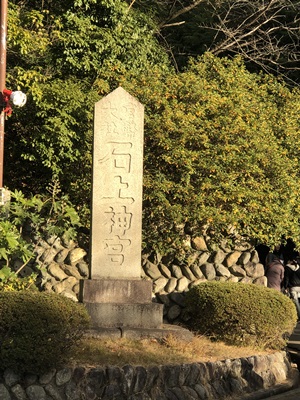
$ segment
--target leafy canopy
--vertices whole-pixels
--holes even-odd
[[[63,195],[67,194],[75,207],[88,222],[91,176],[92,121],[94,103],[120,84],[145,105],[144,234],[145,245],[165,249],[182,244],[183,228],[187,224],[193,226],[195,236],[208,226],[213,227],[216,239],[232,229],[264,243],[275,243],[284,234],[300,244],[299,209],[297,198],[299,182],[299,90],[292,91],[271,77],[249,73],[239,57],[231,61],[215,57],[208,53],[189,64],[185,71],[176,74],[170,67],[167,55],[155,38],[155,26],[151,13],[147,14],[123,1],[95,0],[65,1],[55,5],[51,0],[27,2],[11,0],[9,4],[8,59],[7,87],[23,89],[28,95],[28,102],[25,108],[15,111],[6,123],[5,160],[5,179],[11,190],[17,189],[29,194],[44,194],[50,182],[59,180]]]
[[[264,243],[274,243],[284,234],[299,240],[299,204],[297,200],[299,183],[299,162],[296,156],[299,132],[299,91],[291,91],[272,77],[248,73],[239,57],[233,60],[219,59],[207,53],[197,61],[192,61],[186,71],[180,74],[165,73],[156,69],[124,84],[128,91],[138,97],[146,106],[146,121],[144,195],[145,228],[149,233],[146,241],[156,243],[161,236],[174,242],[178,236],[178,227],[188,223],[194,226],[194,234],[200,233],[208,225],[213,227],[215,236],[227,234],[230,227],[251,238],[255,238]]]

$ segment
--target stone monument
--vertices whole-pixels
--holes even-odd
[[[81,281],[81,300],[86,306],[92,320],[93,328],[98,332],[118,330],[125,336],[140,335],[153,336],[153,330],[163,333],[163,305],[152,302],[152,280],[141,279],[142,202],[143,158],[143,145],[144,107],[121,86],[95,104],[94,122],[92,206],[90,260],[90,279]]]

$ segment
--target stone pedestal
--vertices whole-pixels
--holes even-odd
[[[80,299],[85,305],[92,319],[92,328],[99,328],[103,327],[112,328],[119,328],[128,327],[151,329],[158,328],[162,325],[163,311],[163,305],[156,303],[152,303],[152,282],[144,280],[101,279],[93,279],[91,280],[82,281]]]

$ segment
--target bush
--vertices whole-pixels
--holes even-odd
[[[75,303],[71,300],[56,294],[43,293],[26,291],[18,292],[0,292],[0,364],[2,370],[9,368],[19,372],[40,373],[54,367],[58,367],[67,361],[70,351],[76,344],[89,324],[89,318],[87,312],[83,306]]]
[[[217,340],[221,340],[228,344],[245,346],[252,345],[262,348],[282,349],[286,344],[288,337],[292,332],[297,322],[297,315],[295,306],[291,299],[276,290],[251,284],[212,281],[214,282],[204,282],[192,288],[187,294],[186,300],[188,309],[192,316],[193,329],[203,334],[209,335]]]

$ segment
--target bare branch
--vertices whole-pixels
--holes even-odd
[[[171,21],[172,21],[180,16],[189,12],[198,6],[199,4],[204,2],[204,0],[194,0],[187,6],[181,6],[183,7],[176,10],[178,11],[173,11],[175,8],[176,1],[174,1],[172,8],[172,13],[170,13],[168,19],[164,21],[159,24],[159,29],[162,29],[171,25],[167,24]]]

